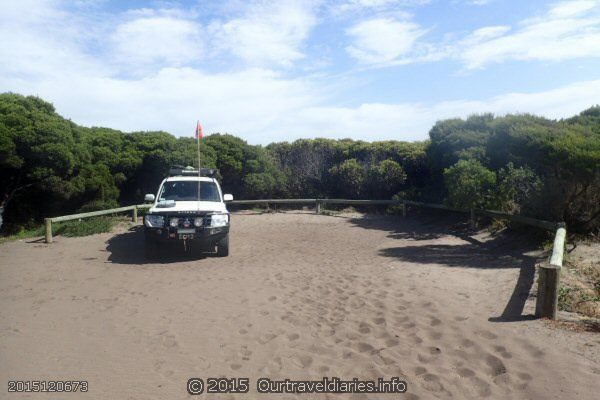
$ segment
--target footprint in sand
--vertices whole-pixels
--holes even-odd
[[[374,347],[367,343],[361,342],[360,341],[357,345],[357,347],[358,351],[362,353],[367,352],[372,352],[374,349]]]
[[[506,350],[507,349],[503,346],[494,346],[494,350],[499,353],[500,356],[506,359],[512,358],[512,354]]]
[[[422,381],[423,379],[422,385],[426,390],[434,392],[441,392],[444,388],[440,381],[438,376],[434,374],[429,373],[422,375]]]
[[[483,338],[490,340],[497,339],[497,335],[494,334],[488,331],[484,331],[486,330],[482,331],[479,331],[475,332],[475,334]]]
[[[427,354],[423,353],[418,354],[417,356],[418,360],[422,363],[427,364],[434,362],[438,357],[441,353],[441,349],[440,349],[436,347],[429,347],[427,350]]]
[[[383,356],[380,354],[379,354],[375,356],[375,362],[379,365],[388,366],[396,363],[396,359],[388,357]],[[402,375],[404,374],[400,374],[398,375]]]
[[[328,372],[329,371],[329,367],[324,365],[319,367],[318,368],[319,373],[324,374]]]
[[[290,341],[294,341],[300,338],[300,335],[296,333],[292,333],[292,334],[287,335],[287,339]]]
[[[532,380],[532,376],[531,375],[527,373],[520,372],[516,374],[519,378],[520,379],[524,381],[530,381]]]
[[[507,370],[503,362],[497,357],[493,355],[489,354],[487,356],[485,360],[487,365],[491,368],[491,373],[492,377],[496,377],[500,375],[504,374],[508,371]]]
[[[242,356],[242,360],[247,361],[249,361],[252,354],[252,351],[247,348],[247,346],[242,346],[241,350],[240,351],[240,355]]]
[[[266,344],[277,337],[277,335],[271,333],[267,333],[260,336],[257,341],[261,344],[263,345]]]
[[[402,327],[407,330],[416,327],[416,324],[413,322],[409,322],[404,324],[403,323]]]
[[[443,336],[444,335],[440,332],[434,331],[429,331],[431,332],[427,332],[427,336],[431,339],[436,340],[440,340]]]
[[[308,367],[312,364],[313,360],[311,356],[303,354],[304,355],[298,355],[293,358],[293,362],[297,365],[303,368],[307,368]]]
[[[474,376],[467,378],[470,382],[472,387],[478,396],[482,398],[487,397],[489,397],[491,394],[490,386],[485,381],[481,379],[476,376]]]
[[[359,325],[359,332],[363,334],[367,334],[371,332],[371,328],[369,324],[364,322],[361,322]]]
[[[475,372],[470,369],[466,368],[459,368],[457,371],[458,375],[462,378],[467,378],[475,376]]]
[[[413,333],[414,334],[409,335],[408,338],[412,343],[417,345],[422,343],[423,341],[419,336]]]
[[[269,375],[273,375],[279,372],[282,368],[282,362],[280,357],[276,357],[268,361],[267,365],[264,369],[265,372]]]

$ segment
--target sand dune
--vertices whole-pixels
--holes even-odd
[[[193,260],[171,257],[145,264],[140,230],[121,228],[118,232],[82,238],[58,238],[54,244],[16,242],[0,245],[0,380],[80,379],[89,381],[90,391],[72,398],[157,399],[186,397],[186,380],[191,377],[250,377],[252,390],[246,395],[208,395],[208,398],[265,398],[255,392],[253,381],[260,377],[302,379],[329,377],[369,379],[400,377],[408,382],[408,392],[403,395],[270,395],[274,398],[391,398],[424,399],[438,398],[595,399],[600,388],[599,335],[558,330],[530,317],[534,305],[527,296],[534,279],[533,268],[539,255],[527,234],[493,238],[483,233],[471,236],[450,218],[403,218],[389,217],[346,218],[297,213],[233,216],[230,258],[202,258]],[[31,398],[57,398],[53,395],[32,394]]]

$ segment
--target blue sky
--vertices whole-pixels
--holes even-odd
[[[111,1],[11,0],[0,2],[0,90],[37,95],[53,103],[59,113],[85,126],[105,126],[126,131],[165,130],[178,136],[193,135],[196,120],[201,119],[206,132],[229,132],[256,144],[310,137],[351,138],[367,140],[423,140],[436,120],[486,112],[500,115],[511,112],[529,112],[553,118],[568,117],[600,102],[600,0],[549,1],[459,0],[214,1]]]

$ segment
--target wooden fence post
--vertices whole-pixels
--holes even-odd
[[[402,213],[403,217],[406,217],[407,213],[407,208],[406,203],[404,200],[402,203]]]
[[[538,284],[538,292],[536,302],[536,316],[545,317],[555,320],[557,318],[559,289],[560,285],[560,277],[562,268],[564,248],[566,236],[566,229],[564,223],[560,223],[556,232],[552,254],[550,260],[541,265],[539,269]]]
[[[137,205],[134,205],[134,207],[132,211],[132,222],[135,224],[137,224],[138,220]]]
[[[321,201],[317,199],[316,202],[316,214],[321,214],[322,203]]]
[[[556,318],[558,306],[558,291],[560,283],[560,277],[561,267],[555,266],[549,263],[545,263],[539,266],[538,287],[538,292],[536,302],[536,314],[537,316],[549,318],[555,320]]]
[[[51,243],[53,242],[52,231],[52,220],[49,218],[45,218],[45,242],[47,243]]]
[[[470,212],[470,226],[472,230],[475,230],[476,228],[476,220],[474,208],[473,210],[471,207]]]

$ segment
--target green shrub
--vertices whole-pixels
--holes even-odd
[[[496,176],[494,172],[486,168],[475,160],[460,160],[451,167],[444,170],[444,181],[448,194],[447,201],[453,206],[459,208],[493,208],[494,198],[493,191],[496,184]]]
[[[84,236],[101,233],[110,232],[118,220],[114,217],[96,217],[94,218],[90,218],[79,220],[69,221],[55,224],[53,227],[53,234],[71,237]]]

